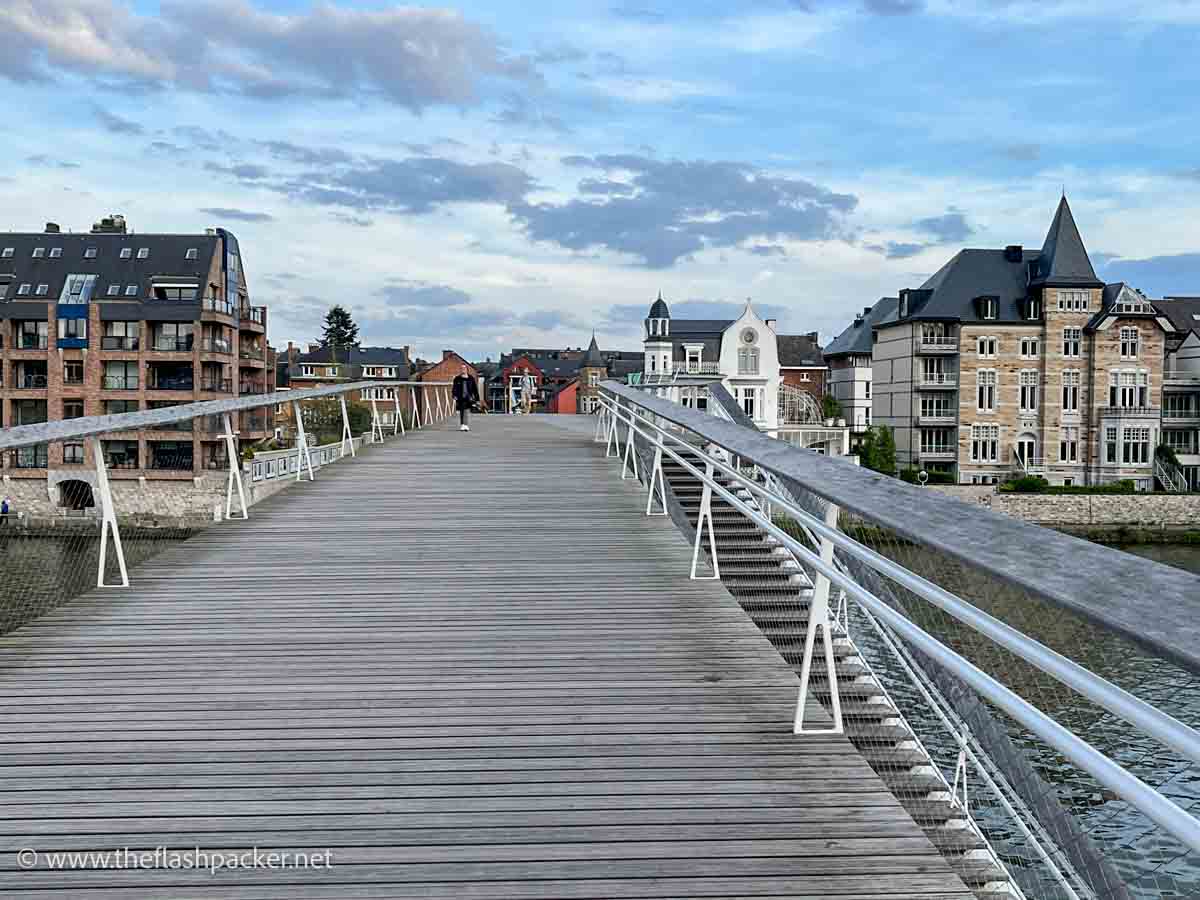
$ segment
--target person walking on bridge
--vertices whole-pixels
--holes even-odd
[[[471,431],[468,423],[469,413],[479,402],[478,388],[474,378],[469,373],[468,367],[464,365],[459,375],[454,378],[452,389],[452,394],[456,402],[456,407],[460,416],[460,431]]]

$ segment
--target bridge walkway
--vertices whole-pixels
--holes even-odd
[[[216,525],[136,568],[131,589],[96,590],[0,639],[0,897],[95,898],[676,898],[707,897],[970,898],[970,893],[846,739],[791,735],[797,677],[718,582],[688,581],[690,549],[667,518],[643,518],[643,490],[617,478],[582,418],[479,416],[470,435],[442,425],[375,447],[253,507],[251,521]],[[47,871],[47,851],[119,850],[311,852],[319,865],[306,868],[132,868]],[[22,871],[15,856],[21,847],[38,850],[38,869]]]

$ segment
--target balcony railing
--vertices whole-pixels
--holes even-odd
[[[106,466],[110,468],[127,470],[140,468],[139,458],[136,453],[131,454],[126,452],[116,453],[110,453],[106,452]]]
[[[184,432],[192,433],[193,429],[193,420],[189,419],[180,421],[150,426],[150,430],[159,431]]]
[[[720,374],[720,365],[716,362],[690,362],[676,367],[675,371],[681,374],[698,375],[711,375]]]
[[[165,453],[151,456],[148,468],[155,470],[176,471],[192,471],[194,467],[193,458],[190,454]]]
[[[919,451],[919,457],[922,459],[955,459],[957,456],[957,447],[946,445],[942,446],[923,447]]]
[[[229,354],[232,352],[232,346],[230,341],[218,338],[204,338],[201,342],[200,348],[202,352]]]
[[[918,415],[918,420],[919,424],[954,424],[956,420],[956,416],[954,412],[949,410],[944,412],[928,413],[923,412]]]
[[[1162,414],[1160,407],[1142,406],[1131,406],[1127,407],[1117,406],[1106,406],[1100,408],[1100,416],[1105,417],[1154,418],[1159,418]]]
[[[265,351],[261,348],[243,346],[239,348],[239,355],[241,359],[265,360]]]
[[[1200,406],[1193,408],[1163,408],[1162,415],[1162,419],[1187,419],[1200,418]]]
[[[240,316],[241,320],[250,322],[261,325],[265,323],[265,307],[261,306],[248,306],[240,308]]]
[[[41,335],[21,334],[18,343],[18,349],[29,350],[43,350],[47,349],[48,343],[47,335]]]
[[[153,348],[155,351],[170,352],[191,352],[193,347],[193,338],[189,337],[184,338],[163,336],[159,335],[154,338]]]
[[[1164,384],[1200,385],[1200,374],[1189,372],[1167,371],[1163,373],[1162,379]]]
[[[20,374],[15,380],[14,387],[21,389],[29,389],[38,390],[47,388],[47,376],[40,374]]]
[[[919,344],[919,348],[924,351],[943,352],[958,350],[958,338],[951,336],[921,336]]]
[[[101,343],[101,350],[120,351],[135,351],[139,349],[140,342],[138,337],[112,336],[103,336]]]
[[[265,415],[249,415],[243,414],[239,422],[239,430],[243,432],[260,432],[265,430],[267,426],[267,419]]]
[[[921,373],[919,384],[924,387],[947,388],[954,388],[957,384],[957,377],[955,373]]]
[[[229,379],[206,379],[202,382],[201,391],[221,393],[232,393],[232,381]]]
[[[267,393],[266,385],[249,382],[241,382],[239,386],[239,395],[261,395]]]
[[[194,380],[189,376],[161,376],[151,372],[147,386],[148,390],[171,391],[192,391],[194,387]]]
[[[103,387],[107,390],[137,390],[139,385],[139,377],[127,375],[123,376],[115,375],[105,375],[103,378]]]
[[[231,317],[235,317],[237,312],[233,304],[221,299],[210,297],[205,297],[202,301],[202,309],[225,315]]]

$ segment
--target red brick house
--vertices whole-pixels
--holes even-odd
[[[546,403],[546,413],[577,414],[578,395],[580,383],[578,379],[573,379],[552,392]]]
[[[777,339],[780,373],[783,383],[806,390],[820,406],[827,391],[827,367],[816,331],[805,334],[797,335],[779,335]]]

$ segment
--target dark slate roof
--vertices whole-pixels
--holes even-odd
[[[1170,297],[1160,300],[1154,300],[1153,304],[1162,314],[1168,318],[1176,331],[1182,333],[1193,331],[1200,335],[1200,297]]]
[[[581,359],[539,359],[535,361],[545,377],[555,379],[576,377],[581,364]]]
[[[908,292],[910,299],[909,319],[981,321],[975,300],[981,297],[998,297],[998,314],[996,322],[1028,321],[1022,317],[1021,302],[1027,296],[1026,265],[1036,259],[1038,254],[1033,251],[1023,250],[1020,261],[1009,261],[1004,250],[966,249],[960,251],[917,290]]]
[[[644,357],[639,359],[614,359],[609,362],[608,370],[610,375],[615,378],[624,378],[633,373],[642,371],[644,364]]]
[[[876,326],[894,320],[898,305],[898,297],[883,297],[872,306],[865,308],[861,317],[857,317],[848,327],[824,348],[824,358],[846,355],[870,355],[873,351],[872,329]]]
[[[293,376],[300,377],[299,364],[335,364],[348,367],[339,375],[349,378],[361,379],[364,366],[393,366],[397,367],[396,380],[406,380],[412,375],[411,366],[402,349],[386,347],[362,347],[341,349],[325,348],[297,355],[296,360],[297,365],[290,371]]]
[[[682,319],[680,320],[671,320],[669,337],[674,338],[688,336],[715,336],[719,338],[735,320],[716,320]]]
[[[778,335],[777,340],[779,363],[781,367],[804,367],[809,366],[824,367],[824,361],[822,349],[812,333],[801,335]]]
[[[1045,239],[1042,250],[1030,271],[1032,286],[1053,285],[1087,287],[1100,287],[1104,285],[1096,276],[1066,198],[1065,194],[1061,199],[1053,221]]]
[[[595,335],[593,334],[586,352],[580,364],[580,366],[601,368],[605,366],[605,361],[599,349]]]
[[[0,275],[12,275],[8,299],[14,299],[18,284],[48,284],[47,296],[29,299],[57,301],[69,274],[97,274],[97,279],[93,300],[105,301],[109,284],[121,285],[120,297],[124,299],[127,286],[138,285],[137,300],[149,296],[152,279],[166,277],[194,280],[204,294],[215,254],[219,252],[219,236],[206,234],[76,233],[4,233],[0,234]],[[98,250],[96,259],[86,259],[83,252],[92,246]],[[120,259],[120,250],[127,247],[133,250],[130,259]],[[149,250],[148,259],[138,259],[136,255],[141,247]],[[33,258],[33,250],[45,247],[45,257]],[[62,248],[62,256],[50,258],[51,248]],[[188,249],[198,250],[194,261],[186,258]],[[13,248],[12,258],[3,258],[4,248]]]
[[[663,299],[660,293],[652,305],[647,318],[670,318],[669,308]]]

